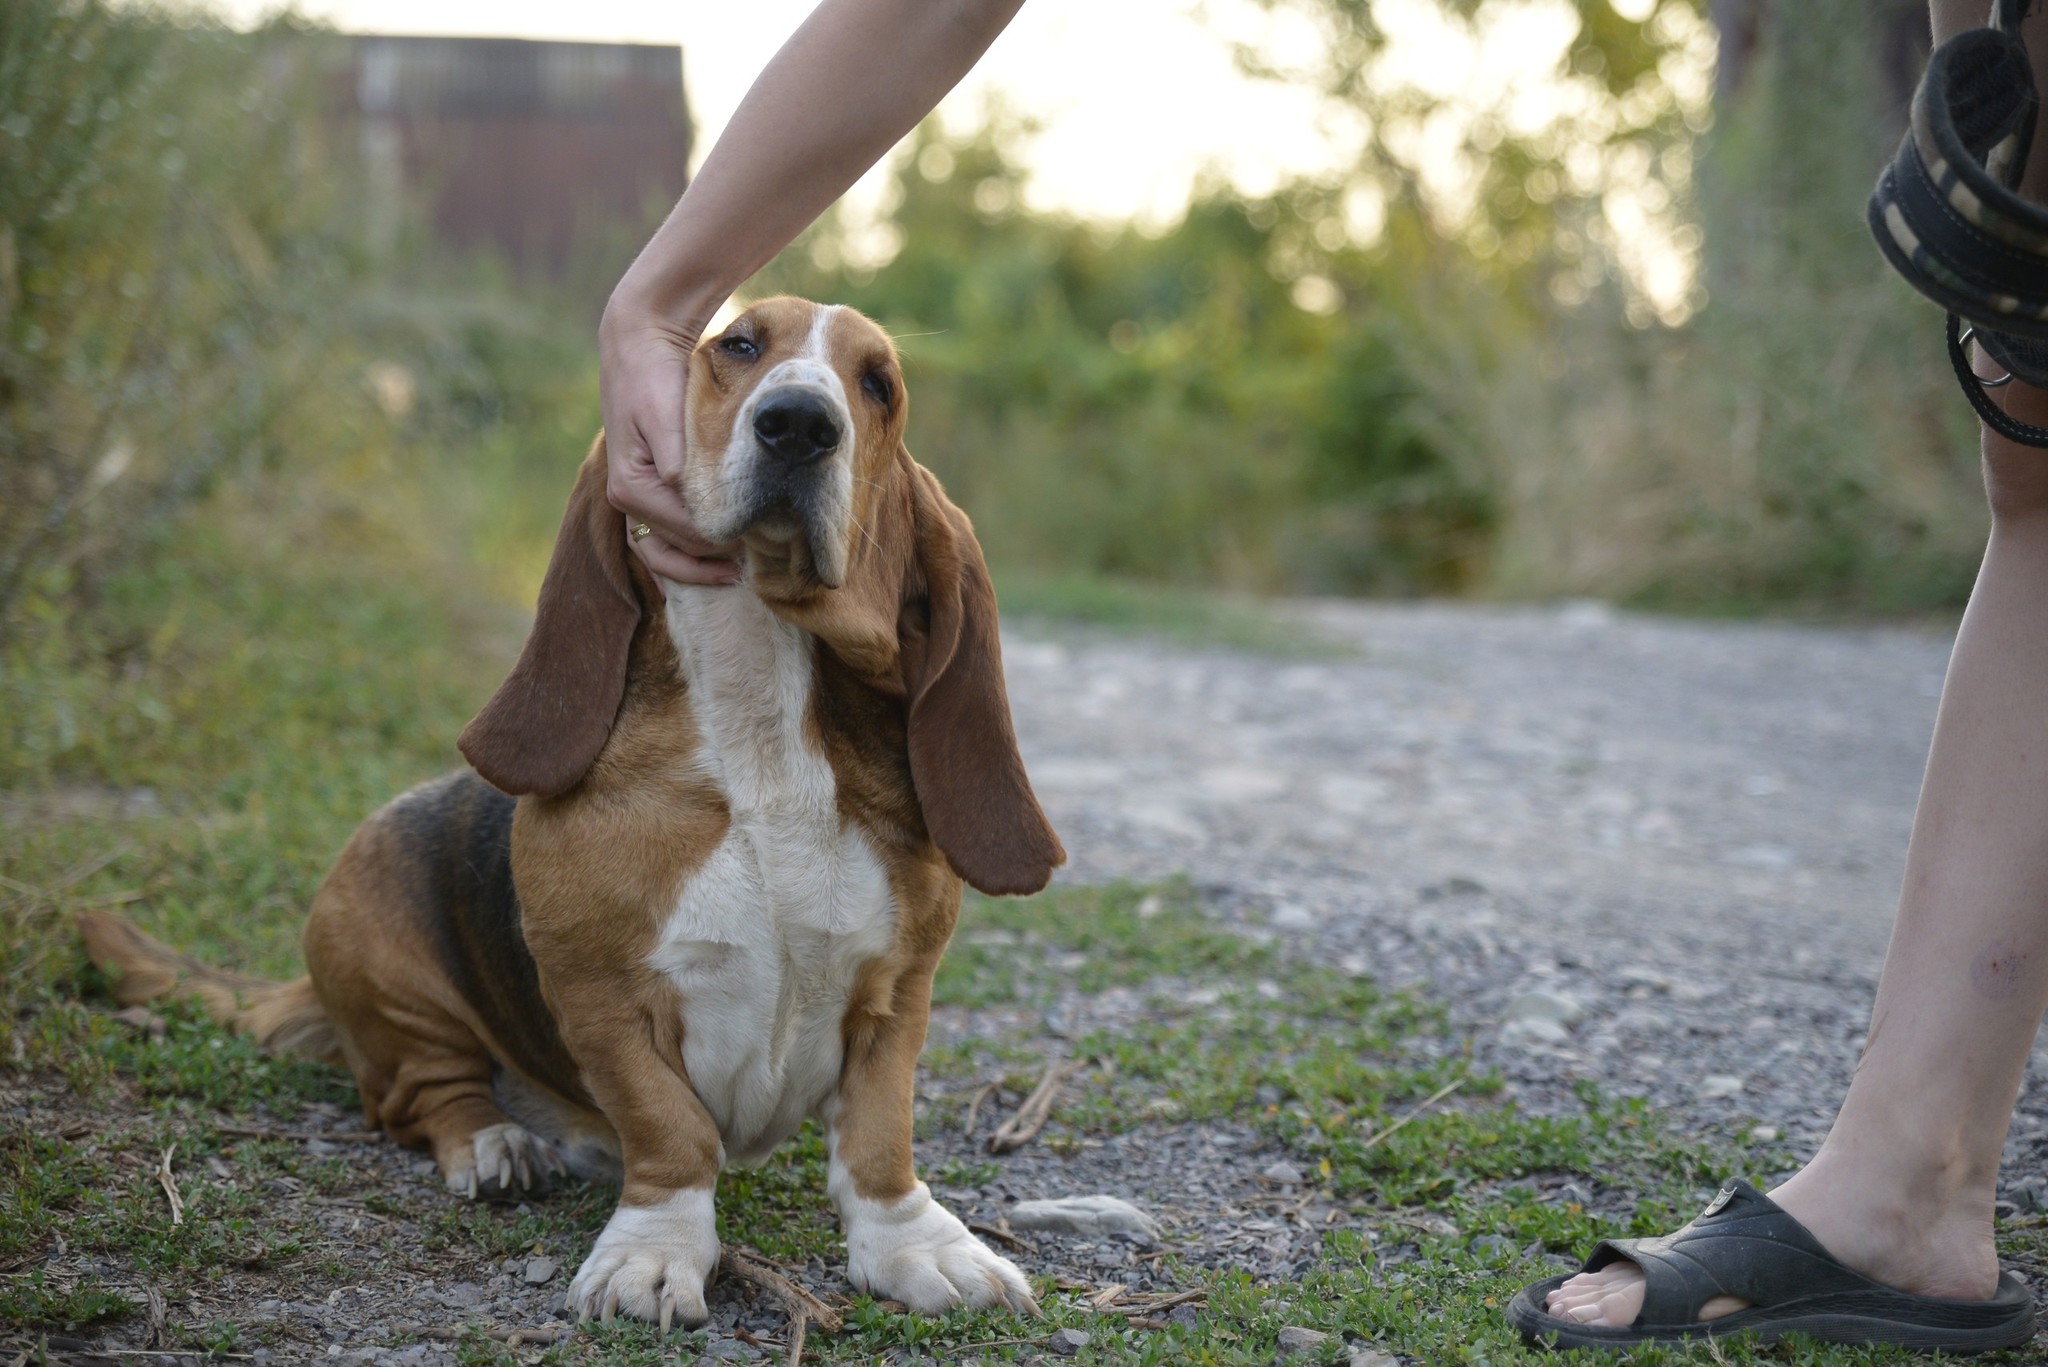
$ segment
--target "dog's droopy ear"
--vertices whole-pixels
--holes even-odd
[[[1016,742],[1002,671],[995,594],[968,517],[947,499],[934,476],[912,464],[916,557],[898,627],[908,707],[908,744],[912,778],[929,833],[957,875],[989,895],[1028,894],[1042,889],[1066,855],[1031,789]]]
[[[643,612],[626,557],[624,518],[607,503],[605,446],[602,434],[580,469],[540,591],[533,629],[511,674],[461,735],[457,745],[478,773],[494,786],[512,795],[558,796],[580,782],[607,740],[624,692],[629,651]]]

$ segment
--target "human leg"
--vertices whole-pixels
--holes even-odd
[[[1890,1287],[1927,1295],[1976,1300],[1992,1295],[1998,1278],[1991,1217],[1998,1160],[2034,1032],[2048,1003],[2048,537],[2048,454],[1985,433],[1984,464],[1994,528],[1950,666],[1911,844],[1904,888],[1865,1052],[1835,1125],[1814,1160],[1771,1195],[1843,1263]],[[1644,1278],[1637,1265],[1624,1261],[1572,1278],[1548,1297],[1548,1314],[1592,1325],[1633,1324],[1643,1304]],[[1936,42],[1984,19],[1984,0],[1935,0]],[[2004,391],[2007,410],[2024,422],[2048,423],[2048,394],[2016,383]],[[2048,139],[2037,143],[2022,193],[2048,203]],[[2048,89],[2048,33],[2031,21],[2025,34],[2039,85]],[[1699,1316],[1707,1321],[1741,1310],[1748,1302],[1723,1295],[1707,1302]]]

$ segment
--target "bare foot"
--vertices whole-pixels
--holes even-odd
[[[1890,1287],[1919,1294],[1965,1300],[1989,1299],[1997,1290],[1998,1272],[1989,1206],[1978,1212],[1956,1206],[1932,1220],[1921,1212],[1860,1210],[1828,1188],[1826,1178],[1809,1167],[1770,1193],[1772,1199],[1794,1216],[1846,1265]],[[1644,1277],[1637,1264],[1623,1261],[1569,1279],[1547,1297],[1545,1310],[1554,1317],[1600,1327],[1625,1327],[1635,1323],[1644,1299]],[[1749,1301],[1723,1295],[1707,1301],[1698,1317],[1704,1323],[1747,1308]]]

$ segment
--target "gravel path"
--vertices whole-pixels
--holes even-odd
[[[1317,603],[1286,609],[1353,656],[1305,662],[1025,629],[1006,647],[1013,702],[1034,780],[1074,858],[1064,878],[1192,876],[1208,895],[1390,982],[1423,985],[1482,1035],[1481,1055],[1505,1069],[1525,1105],[1541,1109],[1580,1076],[1681,1109],[1700,1122],[1775,1124],[1802,1150],[1823,1135],[1860,1047],[1891,918],[1950,637],[1932,630],[1677,622],[1620,614],[1588,602],[1533,610]],[[2007,1194],[2039,1170],[2048,1145],[2048,1057],[2037,1053],[2008,1155]],[[1587,1008],[1573,1029],[1499,1022],[1510,1003],[1532,989],[1565,995]]]
[[[1545,610],[1302,604],[1279,607],[1336,648],[1317,659],[1273,658],[1016,623],[1006,644],[1012,699],[1032,776],[1073,856],[1065,880],[1192,878],[1206,907],[1255,934],[1290,938],[1297,951],[1440,999],[1526,1109],[1569,1108],[1576,1078],[1676,1109],[1683,1123],[1725,1131],[1767,1124],[1803,1155],[1823,1134],[1859,1051],[1884,947],[1949,640],[1937,631],[1672,623],[1579,604]],[[429,1161],[390,1146],[307,1140],[306,1157],[335,1161],[334,1194],[293,1179],[262,1182],[266,1201],[320,1226],[326,1270],[228,1271],[169,1321],[241,1325],[259,1362],[453,1363],[452,1326],[562,1335],[562,1289],[583,1247],[556,1235],[544,1255],[485,1260],[440,1229],[451,1208]],[[1269,1141],[1242,1123],[1159,1124],[1059,1147],[1037,1143],[989,1165],[983,1147],[993,1110],[973,1137],[931,1126],[918,1155],[941,1195],[966,1219],[1000,1223],[1024,1200],[1104,1193],[1132,1199],[1159,1220],[1177,1257],[1281,1285],[1314,1263],[1324,1230],[1358,1214],[1326,1205]],[[1069,992],[1054,1010],[945,1008],[934,1014],[934,1044],[990,1034],[1044,1056],[1068,1038],[1146,1008],[1121,989],[1088,998]],[[1177,1291],[1146,1239],[1034,1233],[1015,1256],[1064,1288],[1121,1282],[1136,1296]],[[2048,1056],[2037,1052],[2008,1149],[2004,1196],[2026,1210],[2048,1207]],[[782,1312],[720,1284],[706,1360],[761,1361]],[[30,1134],[89,1131],[56,1076],[0,1093],[0,1111]],[[131,1281],[119,1260],[94,1261],[59,1245],[42,1264],[51,1276]],[[319,1107],[293,1124],[340,1140],[360,1122],[340,1107]],[[844,1285],[838,1256],[803,1269],[802,1280],[826,1294]],[[976,1088],[926,1072],[925,1104]],[[94,1335],[96,1346],[130,1345],[139,1331],[131,1321]],[[228,1188],[258,1179],[219,1167]]]

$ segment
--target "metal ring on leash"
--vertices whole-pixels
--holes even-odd
[[[1993,431],[2013,442],[2038,448],[2048,448],[2048,428],[2023,422],[2010,416],[1994,404],[1971,367],[1969,356],[1962,344],[1965,334],[1960,317],[1951,312],[1947,317],[1946,334],[1952,366],[1968,400],[1984,424]]]
[[[1976,376],[1972,367],[1972,376],[1981,388],[1988,390],[2002,388],[2012,383],[2015,377],[2009,372],[1998,379],[1986,379]],[[1958,340],[1960,346],[1967,349],[1974,337],[1976,329],[1974,324],[1964,328]]]

